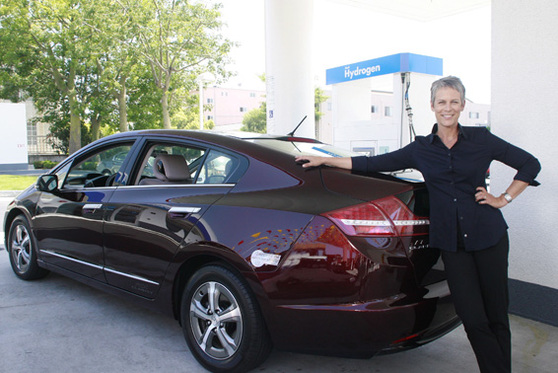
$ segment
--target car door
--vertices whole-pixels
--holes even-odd
[[[119,166],[112,171],[105,169],[104,162],[115,157],[125,158],[135,142],[131,141],[117,142],[97,147],[71,158],[61,167],[54,172],[59,185],[51,192],[43,191],[38,198],[33,225],[42,259],[52,265],[101,281],[105,281],[103,270],[104,263],[103,242],[103,230],[104,204],[108,202],[118,184],[126,177],[120,170],[125,163],[121,161]]]
[[[105,241],[105,273],[108,283],[114,286],[148,298],[154,298],[163,280],[170,262],[181,244],[198,220],[212,204],[232,189],[235,185],[229,182],[230,175],[238,169],[239,162],[235,155],[222,153],[199,144],[170,141],[163,139],[147,139],[139,155],[129,185],[121,187],[114,191],[107,206],[106,224],[104,229]]]

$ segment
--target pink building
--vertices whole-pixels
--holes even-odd
[[[222,130],[239,130],[242,125],[243,118],[246,113],[256,108],[260,107],[261,103],[265,101],[265,91],[235,88],[209,87],[204,89],[203,96],[205,108],[204,117],[207,120],[212,120],[215,124],[215,129]]]

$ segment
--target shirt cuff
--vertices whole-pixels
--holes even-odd
[[[365,173],[367,170],[367,156],[355,156],[357,157],[352,157],[352,170],[354,171],[361,172]]]
[[[527,175],[518,173],[514,178],[514,180],[517,180],[522,181],[527,183],[531,186],[539,186],[540,184],[538,181],[531,177]]]

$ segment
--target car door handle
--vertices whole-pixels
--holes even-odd
[[[103,205],[101,204],[85,204],[82,209],[83,212],[93,212],[98,209],[101,209]]]
[[[190,214],[197,213],[202,209],[198,207],[173,207],[169,209],[168,214],[170,218],[184,218],[190,215]]]

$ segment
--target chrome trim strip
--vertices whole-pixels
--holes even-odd
[[[70,261],[87,266],[91,267],[96,269],[103,270],[104,267],[91,263],[80,260],[66,256],[52,251],[46,250],[40,250],[41,253],[47,254],[52,256]]]
[[[142,277],[117,271],[116,270],[94,264],[73,258],[64,255],[48,250],[40,250],[40,252],[46,254],[73,262],[80,264],[97,269],[106,271],[111,273],[129,278],[140,281],[157,286],[159,286],[159,283],[146,279]]]
[[[198,207],[171,207],[168,212],[171,213],[187,214],[188,213],[197,213],[202,209]]]
[[[199,184],[165,184],[143,185],[134,185],[118,186],[118,189],[141,189],[157,187],[160,188],[192,188],[225,187],[232,188],[237,184]]]
[[[107,267],[105,267],[104,270],[113,274],[119,275],[125,277],[144,282],[157,286],[159,286],[159,283],[146,279],[142,277],[126,273],[121,272]]]
[[[111,186],[85,187],[82,185],[73,185],[75,186],[69,185],[67,185],[62,188],[61,187],[61,191],[71,192],[75,192],[76,190],[87,191],[96,191],[108,189],[109,190],[114,190],[121,186]]]

